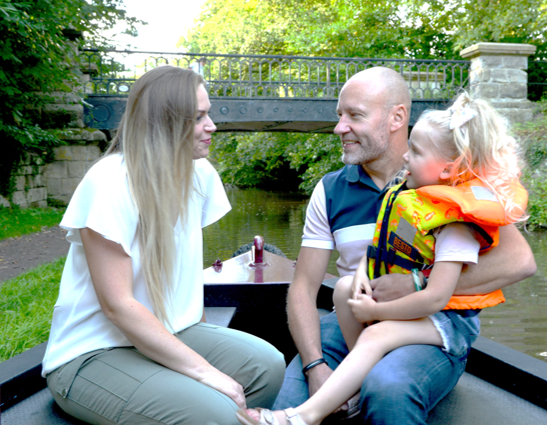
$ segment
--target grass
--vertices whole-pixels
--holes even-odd
[[[4,282],[0,287],[0,362],[8,359],[48,340],[54,305],[57,299],[62,272],[65,261],[64,257],[50,263],[37,267],[22,275]]]
[[[14,207],[10,208],[0,207],[0,240],[7,238],[20,236],[40,231],[47,227],[55,226],[59,224],[65,212],[65,208],[30,208],[22,209],[18,207]]]

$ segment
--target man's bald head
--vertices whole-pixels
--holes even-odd
[[[383,97],[385,101],[385,108],[388,109],[396,105],[404,104],[409,112],[412,104],[409,89],[403,77],[397,72],[389,68],[383,67],[373,67],[355,74],[349,79],[344,88],[352,82],[356,82],[366,84],[375,91],[372,94]]]
[[[358,73],[351,77],[344,86],[339,95],[337,111],[339,116],[339,121],[333,132],[340,136],[343,146],[343,162],[350,165],[362,165],[369,174],[377,173],[390,174],[394,169],[399,170],[403,161],[402,157],[407,150],[409,112],[411,105],[411,100],[409,90],[403,77],[392,69],[381,67],[374,67]]]

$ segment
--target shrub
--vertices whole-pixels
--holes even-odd
[[[523,150],[526,166],[523,173],[522,181],[529,193],[529,199],[528,208],[530,216],[527,222],[528,229],[532,230],[538,227],[547,227],[547,113],[547,98],[535,104],[537,107],[535,116],[532,121],[514,126],[514,131],[521,143]]]
[[[301,190],[310,193],[321,178],[328,172],[333,171],[344,165],[340,162],[341,148],[338,136],[326,134],[292,133],[222,133],[214,136],[211,158],[219,163],[219,172],[224,182],[241,187],[256,187],[269,190],[277,190],[292,191]]]

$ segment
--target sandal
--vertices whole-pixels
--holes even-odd
[[[360,400],[360,391],[347,401],[348,406],[348,410],[341,410],[335,413],[332,413],[328,418],[332,421],[342,421],[351,419],[358,415],[361,411]]]
[[[240,422],[244,425],[280,425],[277,419],[273,414],[271,410],[260,408],[255,409],[260,412],[260,418],[258,422],[250,416],[244,409],[240,409],[236,412],[236,416]],[[307,425],[300,417],[293,408],[289,408],[284,410],[288,421],[291,425]]]
[[[360,392],[359,392],[349,400],[348,401],[348,408],[346,412],[345,418],[340,419],[343,420],[350,419],[356,416],[361,412],[360,399]]]

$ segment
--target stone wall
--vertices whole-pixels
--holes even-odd
[[[85,174],[102,155],[98,142],[106,141],[105,134],[97,130],[77,129],[79,130],[66,130],[61,138],[72,144],[58,147],[54,149],[54,161],[47,164],[37,154],[26,154],[15,172],[15,190],[11,199],[12,203],[24,208],[31,207],[64,206],[68,204],[76,188]],[[5,198],[0,195],[0,206],[10,207],[10,202]]]
[[[25,154],[18,168],[15,172],[15,190],[12,196],[12,202],[24,208],[29,207],[47,207],[47,190],[43,173],[44,169],[44,160],[35,154]],[[2,196],[0,196],[0,206],[10,207],[10,202]]]
[[[98,145],[100,141],[106,141],[106,135],[100,131],[72,130],[64,137],[69,137],[72,144],[55,148],[55,161],[46,165],[44,171],[44,178],[47,189],[47,199],[49,204],[55,206],[67,205],[71,198],[76,188],[85,174],[91,167],[101,156],[101,151]]]

